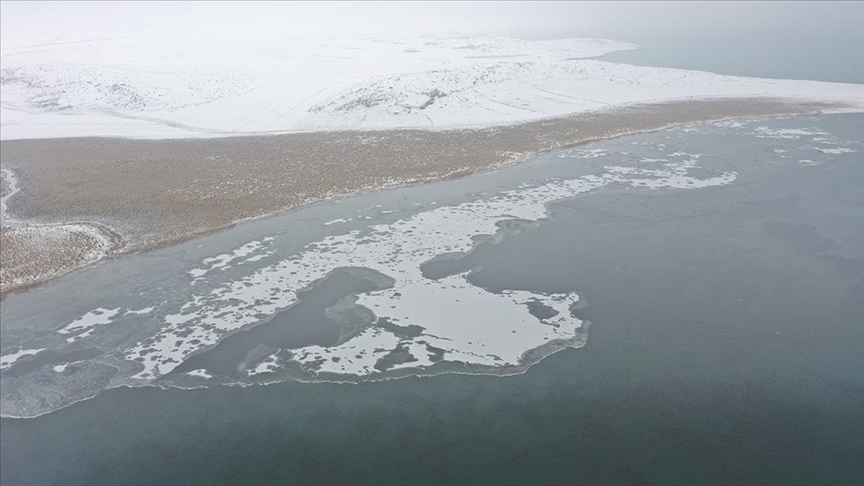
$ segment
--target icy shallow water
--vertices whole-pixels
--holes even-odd
[[[493,197],[525,183],[540,185],[550,178],[575,179],[621,163],[621,151],[643,159],[663,159],[676,152],[702,153],[697,165],[739,174],[733,183],[696,190],[607,187],[548,205],[548,218],[477,246],[470,254],[437,259],[422,266],[421,274],[433,280],[470,272],[466,282],[495,295],[516,289],[542,295],[578,293],[577,319],[592,322],[586,346],[554,353],[521,374],[502,377],[448,373],[430,377],[365,382],[355,385],[285,381],[267,386],[219,386],[220,380],[273,376],[286,361],[274,349],[338,344],[354,331],[341,317],[355,295],[397,283],[374,271],[343,270],[297,295],[298,304],[263,319],[261,324],[223,338],[215,348],[187,359],[162,380],[196,379],[199,388],[121,387],[34,419],[0,419],[0,481],[4,484],[421,484],[859,484],[864,476],[864,423],[860,406],[864,381],[864,301],[864,174],[859,144],[864,128],[864,117],[840,116],[679,130],[624,138],[590,146],[596,158],[572,158],[578,151],[556,153],[518,168],[474,178],[360,197],[249,225],[143,258],[125,258],[11,299],[19,328],[38,326],[21,309],[64,310],[50,324],[55,330],[96,308],[142,310],[154,303],[153,317],[171,314],[191,299],[304,251],[308,243],[371,225],[390,224],[421,211],[379,214],[421,202],[431,208]],[[4,392],[15,376],[72,372],[96,348],[82,348],[76,354],[23,356],[2,374]],[[292,227],[259,253],[275,252],[241,272],[246,264],[226,265],[192,286],[189,271],[281,230],[288,220]],[[87,345],[132,317],[125,315],[96,328]],[[410,337],[424,330],[379,324]],[[530,315],[549,319],[550,310],[533,304]],[[822,154],[818,148],[849,148],[855,153]],[[407,355],[398,352],[382,364],[404,362]],[[86,300],[84,296],[99,292],[105,299]],[[338,218],[354,221],[320,226]],[[43,347],[25,340],[26,350]]]
[[[850,133],[835,133],[824,127],[844,116],[770,121],[727,122],[628,137],[546,154],[521,166],[460,180],[383,192],[322,204],[259,221],[167,249],[106,262],[27,293],[9,297],[3,306],[2,414],[10,417],[39,415],[116,386],[156,384],[189,387],[286,381],[355,381],[437,373],[513,374],[561,349],[583,346],[588,338],[586,318],[579,316],[587,304],[579,288],[547,289],[531,285],[504,289],[475,283],[471,263],[476,248],[497,244],[521,232],[534,231],[548,220],[551,209],[583,194],[700,191],[746,190],[752,177],[772,177],[860,158],[863,144]],[[748,145],[746,158],[731,149]],[[844,258],[844,248],[835,248],[837,258]],[[303,320],[320,323],[301,329]],[[351,278],[337,281],[347,270]]]

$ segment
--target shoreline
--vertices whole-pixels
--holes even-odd
[[[7,142],[32,142],[54,140],[106,139],[140,142],[145,141],[161,142],[174,141],[214,141],[218,140],[317,134],[328,134],[332,135],[347,134],[410,131],[436,133],[442,133],[490,130],[517,127],[530,124],[554,122],[561,120],[595,115],[614,110],[636,108],[647,106],[658,106],[686,102],[742,101],[753,100],[757,102],[768,100],[792,104],[834,106],[821,112],[825,114],[854,113],[864,112],[864,99],[846,99],[834,97],[817,98],[802,96],[784,96],[759,93],[743,94],[689,95],[676,98],[665,97],[616,103],[596,102],[604,104],[570,113],[512,121],[502,121],[483,123],[422,126],[412,125],[395,125],[383,127],[361,127],[349,128],[333,126],[255,131],[232,131],[206,128],[167,122],[162,120],[123,114],[113,114],[119,120],[149,120],[156,124],[167,124],[171,126],[182,126],[189,134],[153,135],[81,135],[38,137],[28,137],[0,139],[0,143]],[[8,110],[32,113],[15,108],[3,107]],[[78,114],[60,114],[64,116],[81,116]],[[638,66],[626,63],[614,63],[632,66]],[[767,77],[766,81],[778,81]],[[617,51],[599,57],[617,53]],[[810,81],[802,79],[792,81]]]
[[[221,377],[219,380],[214,380],[205,382],[204,380],[198,380],[196,384],[196,380],[191,378],[182,380],[181,381],[178,375],[176,382],[174,379],[170,379],[165,382],[160,378],[156,380],[152,383],[143,383],[145,386],[152,385],[158,385],[163,388],[173,388],[175,387],[183,389],[190,387],[187,385],[192,385],[191,388],[197,388],[201,386],[199,385],[204,385],[208,387],[219,386],[224,384],[233,385],[233,383],[225,383],[221,381]],[[824,123],[828,124],[830,120],[821,118],[799,117],[780,117],[779,119],[783,120],[783,119],[787,120],[795,126],[801,128],[801,130],[790,130],[790,133],[805,133],[804,129],[812,124],[819,124]],[[465,371],[470,371],[467,373],[462,373],[453,369],[448,369],[446,370],[437,370],[432,373],[426,373],[430,370],[425,370],[426,372],[418,374],[414,373],[409,373],[405,376],[426,376],[431,375],[438,374],[438,371],[442,371],[447,374],[462,374],[479,375],[486,376],[491,374],[492,375],[504,374],[508,376],[512,374],[522,374],[519,372],[511,373],[512,370],[504,373],[490,373],[489,370],[485,370],[473,372],[469,370],[462,370]],[[317,379],[309,380],[298,379],[296,376],[289,379],[292,381],[300,381],[323,382],[327,382],[350,383],[356,380],[351,379],[345,380],[338,376],[334,381],[333,376],[327,376],[322,374],[322,375],[317,377]],[[288,213],[282,217],[289,216],[291,221],[305,221],[314,224],[315,221],[323,221],[324,219],[328,219],[334,215],[339,216],[335,213],[344,213],[344,211],[335,210],[337,211],[331,211],[332,214],[327,213],[326,218],[313,218],[303,217],[295,218],[291,215],[295,213]],[[50,293],[56,293],[56,290],[64,288],[63,286],[79,286],[77,279],[71,278],[55,285],[45,289],[44,290]],[[752,123],[747,131],[747,135],[752,136],[758,136],[761,132],[757,129],[754,133],[754,128],[758,126],[761,122],[759,121],[765,119],[763,116],[759,118],[750,118],[750,122]],[[682,135],[678,130],[671,132],[663,132],[661,131],[657,134],[653,136],[655,140],[661,141],[665,138],[667,139],[671,138],[674,139],[678,136]],[[710,163],[706,168],[706,170],[712,171],[717,169],[722,170],[733,170],[733,167],[728,166],[728,162],[718,161],[716,165],[711,166]],[[580,171],[576,168],[581,166],[584,160],[577,159],[573,159],[571,165],[570,161],[564,162],[568,165],[562,167],[570,166],[570,169],[564,169],[567,170],[573,170]],[[540,358],[531,361],[539,362],[543,360],[547,357],[558,353],[556,352],[548,352],[549,350],[545,350],[539,355],[535,355],[534,358]],[[165,318],[164,323],[169,324],[173,322],[177,322],[177,319],[168,319],[168,317],[177,316],[177,314],[172,314],[163,312],[158,315]],[[400,376],[386,377],[375,377],[381,379],[363,379],[357,381],[386,381],[390,379],[400,378],[403,377],[401,374]],[[301,288],[297,285],[292,283],[287,285],[283,285],[284,283],[279,278],[279,283],[275,285],[279,285],[287,289],[298,289]],[[23,418],[27,417],[31,413],[19,414],[14,412],[3,416],[10,418],[14,417]],[[241,238],[246,237],[248,232],[242,228],[246,228],[246,225],[235,230],[235,232],[238,232]],[[544,209],[543,213],[547,215],[548,218],[552,213],[552,212],[548,203],[544,203]],[[629,138],[617,142],[618,146],[622,147],[630,145]],[[118,357],[113,355],[109,360],[111,362],[110,366],[115,369],[119,369],[114,365],[114,361]],[[137,305],[133,306],[125,306],[129,309],[143,305],[150,305],[145,302],[136,302]],[[610,161],[601,163],[599,167],[604,167],[610,163],[615,165],[616,161],[610,159]],[[844,121],[847,123],[854,120],[849,118],[845,118],[841,119],[833,120],[833,122],[839,122]],[[492,212],[495,214],[509,214],[508,210],[496,210]],[[674,147],[674,146],[669,149],[670,156],[672,153],[672,149],[676,150],[674,154],[684,153],[678,151],[680,147]],[[524,181],[523,177],[517,177],[509,179],[516,182]],[[146,344],[142,342],[140,346],[149,346],[154,345],[155,341],[148,341],[148,343]],[[470,182],[460,183],[462,185],[468,184],[465,189],[470,190],[470,186],[475,185],[469,181]],[[220,309],[214,308],[207,312],[213,314],[220,312]],[[29,347],[36,348],[47,347],[43,344],[35,344]],[[268,292],[262,292],[252,292],[253,297],[254,299],[254,295],[266,295]],[[132,386],[125,385],[117,385],[120,386],[126,386],[127,388],[138,387],[141,383],[136,383]],[[273,280],[273,275],[270,275],[269,279],[265,277],[263,281],[271,281],[276,282],[276,280]],[[632,163],[637,163],[637,159],[640,163],[642,159],[639,159],[638,156],[634,155],[635,158],[632,161]],[[185,372],[199,367],[198,366],[192,366],[191,368],[187,368],[181,371]],[[481,240],[476,240],[472,246],[472,248],[476,248],[476,246]],[[425,256],[417,261],[428,261],[428,256]],[[525,364],[524,353],[520,359],[521,364]],[[82,397],[81,399],[75,401],[84,401],[93,397]],[[134,371],[136,370],[125,367],[121,367],[125,371]],[[727,144],[726,147],[727,147],[734,151],[735,144],[731,145],[731,146]],[[328,268],[334,268],[342,266],[337,264],[338,265],[328,265]],[[194,356],[194,351],[193,354],[183,357],[181,361],[185,361],[185,359],[189,357]],[[707,125],[707,130],[715,130],[712,125]],[[860,117],[854,117],[855,124],[860,121]],[[273,314],[270,309],[263,311],[266,314]],[[184,338],[198,337],[196,336],[188,336],[187,334],[183,334]],[[43,294],[39,292],[31,295],[35,297]],[[165,342],[169,343],[173,342],[173,338],[165,340]],[[523,169],[519,169],[524,175],[525,168],[526,166],[522,165]],[[693,124],[688,126],[696,129],[698,125]],[[688,132],[692,129],[688,128],[684,128],[683,132]],[[370,308],[376,308],[380,306],[369,306],[367,301],[366,305]],[[134,348],[127,357],[134,355]],[[430,254],[442,254],[438,251],[434,251]],[[348,251],[345,255],[353,255],[353,252]],[[278,226],[283,228],[287,227],[291,227],[291,225],[287,226],[283,225]],[[238,332],[240,331],[234,330],[229,330],[230,333]],[[487,293],[488,292],[494,293],[494,290],[487,289]],[[211,254],[212,256],[212,252],[204,252],[204,255]],[[184,301],[188,299],[181,299],[179,303],[182,305],[183,300]],[[810,135],[819,134],[823,132],[815,132]],[[466,253],[466,255],[470,255],[473,249]],[[258,376],[250,378],[257,381]],[[785,133],[782,129],[776,133]],[[281,301],[273,305],[282,305]],[[87,280],[86,275],[80,276],[86,280]],[[168,347],[175,346],[175,347],[180,345],[173,345],[169,344]],[[269,379],[265,378],[264,381],[269,383]],[[447,186],[445,185],[440,187],[436,186],[442,189]],[[111,383],[117,384],[112,378]],[[363,207],[361,202],[361,206],[353,205],[355,207]],[[247,384],[237,384],[242,387]],[[268,383],[253,383],[256,384],[270,384]],[[692,156],[695,158],[698,158],[697,154]],[[580,293],[580,302],[583,301]],[[446,203],[444,207],[451,206]],[[16,300],[15,303],[20,303],[21,301]],[[216,295],[216,300],[219,300],[218,295]],[[167,354],[164,356],[172,356],[174,355]],[[622,188],[614,188],[616,191]],[[641,206],[637,200],[637,205],[641,207]],[[484,238],[483,243],[488,242]],[[230,292],[224,295],[230,296]],[[167,351],[168,349],[167,347],[162,351]],[[528,175],[529,179],[534,176]],[[370,378],[372,377],[366,376],[363,378]],[[662,151],[666,150],[665,145]],[[245,253],[244,256],[246,256],[250,253]],[[201,258],[201,255],[200,255],[195,258]],[[582,318],[581,316],[573,316],[575,317]],[[369,267],[374,269],[374,265]],[[265,354],[260,354],[259,358]],[[660,160],[658,159],[648,159],[651,160]],[[462,232],[457,230],[458,234]],[[148,307],[147,309],[152,309],[152,307]],[[170,386],[161,386],[166,384]],[[732,194],[733,199],[736,197]],[[766,120],[766,124],[770,122]],[[614,194],[610,194],[610,196],[614,196]],[[446,221],[446,218],[442,220],[442,221]],[[201,363],[193,363],[197,365]],[[289,369],[289,373],[293,370]],[[399,374],[399,370],[395,373]],[[65,408],[65,404],[64,406],[59,408]],[[410,198],[405,201],[410,201]],[[436,278],[434,277],[426,277],[429,278]],[[245,247],[248,245],[244,245],[244,249]],[[366,266],[365,264],[360,266]],[[240,297],[238,294],[236,297]],[[541,347],[536,349],[542,349]],[[49,362],[48,364],[54,364]],[[247,366],[245,363],[243,366]],[[527,369],[523,371],[521,372],[527,371]],[[495,371],[501,371],[500,369]],[[114,388],[113,386],[108,388]],[[693,149],[692,145],[690,148]],[[218,249],[221,245],[216,248]],[[195,300],[198,301],[197,297]],[[109,364],[107,363],[101,363],[104,364]],[[533,219],[533,217],[528,219]],[[554,157],[554,154],[551,156]],[[694,150],[690,150],[691,152]],[[748,159],[744,159],[745,161]],[[478,181],[481,179],[477,179]],[[325,252],[328,250],[324,250]],[[177,330],[175,327],[175,331]],[[57,371],[56,369],[53,371]],[[206,295],[206,289],[205,292]]]
[[[550,352],[531,362],[510,367],[497,372],[438,370],[426,373],[414,371],[399,375],[397,374],[352,380],[346,379],[307,379],[299,378],[264,380],[256,382],[222,382],[211,384],[189,385],[181,385],[171,382],[158,381],[145,383],[123,384],[108,387],[91,396],[72,401],[49,411],[30,415],[22,415],[0,414],[0,419],[9,420],[29,420],[38,418],[96,398],[105,392],[117,389],[123,389],[156,388],[164,391],[175,390],[189,390],[206,389],[215,386],[222,386],[246,388],[251,387],[263,387],[289,383],[299,383],[311,385],[322,384],[348,385],[359,386],[408,379],[430,379],[447,375],[478,376],[497,378],[504,378],[522,375],[526,374],[532,368],[552,356],[565,351],[579,349],[585,346],[586,341],[578,345],[569,346],[563,345],[556,347]],[[586,327],[590,329],[591,321],[583,321]]]
[[[13,174],[15,191],[3,196],[3,213],[9,216],[8,201],[14,194],[17,214],[28,227],[46,227],[75,224],[91,226],[112,242],[108,251],[94,260],[67,268],[46,278],[44,274],[0,289],[0,298],[11,292],[22,291],[84,266],[121,254],[145,252],[220,231],[246,221],[263,218],[306,205],[386,189],[462,177],[518,163],[545,152],[632,134],[652,132],[695,123],[710,123],[728,119],[759,118],[860,111],[858,107],[836,103],[815,102],[805,103],[767,98],[722,98],[685,100],[616,107],[589,113],[501,127],[457,130],[365,130],[178,140],[141,140],[114,138],[55,139],[4,141],[4,174],[11,175],[11,165],[28,175],[33,184],[22,193]],[[359,173],[337,166],[359,152],[362,157]],[[329,174],[308,161],[326,159],[335,174]],[[199,157],[186,167],[171,164],[187,155]],[[55,171],[57,158],[71,155],[69,166]],[[207,173],[215,165],[219,173],[202,183],[196,176]],[[219,191],[239,184],[244,186],[229,194]],[[128,180],[153,183],[122,187]],[[204,190],[204,195],[183,193],[191,183],[193,192]],[[381,170],[394,168],[394,176],[384,177]],[[298,169],[305,174],[297,178],[290,170]],[[297,151],[300,156],[286,164]],[[154,203],[159,210],[147,212]],[[267,161],[255,160],[260,153]],[[214,153],[205,157],[197,151]],[[245,159],[233,160],[231,154]],[[228,153],[227,161],[218,160]]]
[[[22,190],[14,171],[7,166],[0,169],[3,176],[3,189],[9,188],[0,199],[0,253],[3,257],[4,265],[0,269],[0,300],[9,292],[22,291],[110,257],[125,244],[123,238],[108,225],[94,221],[71,221],[52,223],[39,223],[21,220],[12,216],[8,210],[8,201]],[[28,241],[36,246],[60,246],[61,253],[48,258],[65,258],[67,263],[42,272],[37,275],[29,274],[24,259],[32,257],[34,253],[23,247]],[[34,260],[51,251],[43,248],[41,254],[37,250]],[[23,276],[16,275],[24,264]],[[58,242],[57,237],[67,237]]]

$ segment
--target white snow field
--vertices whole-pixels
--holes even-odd
[[[258,34],[230,32],[217,34],[152,32],[130,36],[53,42],[3,38],[0,77],[0,139],[100,136],[144,138],[186,138],[317,130],[414,128],[445,129],[501,125],[572,114],[633,103],[708,97],[769,97],[846,103],[853,110],[864,110],[864,85],[735,77],[702,72],[626,65],[585,59],[639,46],[603,39],[568,39],[533,41],[491,36],[465,37],[328,36],[315,38],[269,31]]]

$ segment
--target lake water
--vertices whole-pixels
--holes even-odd
[[[584,347],[562,350],[515,376],[445,374],[346,384],[296,382],[287,371],[268,386],[224,386],[217,382],[256,382],[243,373],[245,360],[260,359],[273,349],[336,343],[345,330],[321,314],[346,294],[369,292],[388,284],[377,275],[337,274],[300,296],[300,303],[249,332],[232,335],[212,351],[189,359],[218,378],[195,381],[182,366],[157,383],[204,388],[119,387],[33,419],[2,419],[2,484],[399,484],[856,484],[864,477],[864,352],[864,158],[864,115],[833,115],[696,126],[625,137],[543,155],[522,165],[464,179],[381,192],[322,204],[254,222],[177,246],[100,264],[26,293],[9,296],[3,303],[3,348],[51,342],[60,351],[16,363],[1,374],[5,407],[19,390],[39,390],[46,402],[24,404],[47,411],[57,406],[47,389],[80,399],[121,382],[103,370],[111,347],[144,339],[154,329],[130,315],[73,344],[52,330],[95,308],[154,308],[163,317],[226,284],[301,252],[309,242],[376,224],[393,224],[414,214],[514,191],[519,194],[555,180],[571,180],[608,172],[610,166],[631,168],[653,176],[682,153],[696,162],[684,172],[701,180],[732,172],[735,180],[709,187],[648,189],[619,182],[550,203],[548,218],[437,264],[435,278],[475,269],[466,279],[492,296],[516,289],[547,295],[577,292],[583,305],[572,308],[576,318],[592,322]],[[201,267],[201,260],[269,236],[260,260],[232,264],[195,284],[187,270]],[[465,325],[483,321],[480,309]],[[322,224],[350,216],[353,222]]]
[[[602,57],[604,61],[705,71],[738,76],[813,80],[850,83],[864,83],[864,60],[860,46],[864,44],[864,29],[860,28],[864,5],[851,2],[777,2],[721,3],[680,5],[673,2],[646,4],[631,2],[603,6],[616,14],[576,27],[511,30],[506,34],[529,39],[546,39],[580,37],[599,37],[629,42],[642,46],[642,50],[618,52]],[[571,20],[579,21],[579,5],[559,6],[574,9]]]
[[[851,83],[864,83],[864,60],[852,46],[860,45],[864,40],[864,35],[855,32],[841,31],[807,36],[797,32],[787,32],[783,35],[772,36],[766,43],[764,32],[751,35],[726,36],[705,34],[685,39],[673,36],[637,36],[628,40],[644,47],[639,50],[613,53],[603,57],[604,61],[625,63],[646,66],[662,66],[707,71],[740,76],[788,79],[804,79]],[[849,49],[838,49],[837,45],[846,45]],[[790,62],[791,57],[797,62]]]

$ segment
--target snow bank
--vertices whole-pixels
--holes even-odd
[[[440,129],[508,124],[640,102],[723,96],[768,96],[809,100],[844,101],[859,109],[864,107],[864,85],[739,78],[708,73],[634,66],[585,59],[638,46],[603,39],[570,39],[531,41],[499,37],[445,38],[340,37],[317,38],[261,36],[245,38],[155,36],[115,38],[86,42],[2,48],[3,64],[0,74],[0,139],[88,136],[114,136],[144,138],[207,137],[312,130],[415,128]]]

